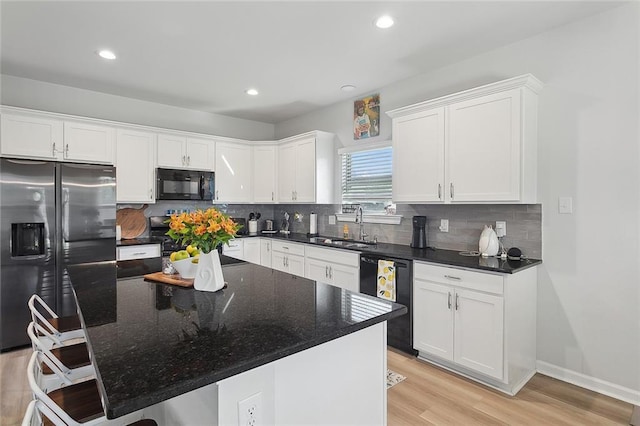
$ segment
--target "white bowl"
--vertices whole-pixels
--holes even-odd
[[[191,279],[195,278],[196,273],[198,264],[192,262],[193,257],[188,258],[172,262],[173,265],[182,278]]]

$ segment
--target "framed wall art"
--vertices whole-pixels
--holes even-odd
[[[364,139],[378,136],[380,133],[380,94],[374,94],[354,101],[354,122],[353,126],[354,134],[354,140]]]

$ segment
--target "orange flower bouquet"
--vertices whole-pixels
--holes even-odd
[[[241,226],[233,221],[227,216],[214,208],[210,208],[204,211],[199,209],[189,213],[174,214],[167,221],[170,229],[166,234],[174,240],[183,245],[190,245],[200,250],[204,253],[208,253],[215,249],[222,244],[228,244],[229,240],[233,239]]]

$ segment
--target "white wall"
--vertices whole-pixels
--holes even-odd
[[[0,103],[6,105],[130,123],[230,137],[252,140],[270,140],[274,138],[274,124],[235,118],[119,96],[1,74],[0,88],[1,92]]]
[[[421,76],[380,88],[382,113],[394,108],[525,73],[532,73],[546,84],[539,98],[539,163],[538,178],[539,200],[543,205],[543,264],[539,272],[538,307],[538,359],[557,370],[584,379],[582,383],[614,392],[620,397],[640,402],[640,254],[638,243],[640,232],[640,198],[639,105],[639,4],[634,2]],[[314,129],[336,132],[344,145],[352,145],[352,102],[343,102],[305,116],[275,125],[277,138]],[[573,196],[574,215],[558,215],[558,196]],[[390,119],[382,120],[380,140],[390,139]]]

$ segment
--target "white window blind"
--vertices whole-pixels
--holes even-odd
[[[375,149],[352,152],[342,154],[342,203],[383,203],[392,199],[392,147],[384,147]]]

